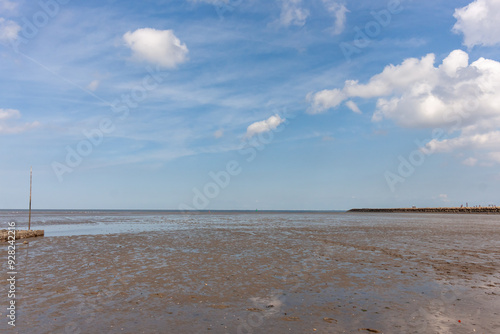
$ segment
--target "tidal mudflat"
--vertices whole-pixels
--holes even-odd
[[[46,230],[46,236],[17,243],[18,277],[16,299],[17,312],[16,327],[8,326],[6,317],[7,297],[6,284],[2,290],[0,331],[16,333],[490,333],[500,333],[500,215],[328,213],[278,213],[128,214],[96,214],[87,219],[83,214],[67,213],[52,219],[48,217],[36,227]],[[5,261],[0,279],[6,282],[7,270]],[[4,212],[2,220],[9,219]]]

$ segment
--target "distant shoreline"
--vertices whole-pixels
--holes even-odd
[[[473,213],[496,214],[500,214],[500,207],[496,206],[497,207],[448,207],[426,208],[366,208],[352,209],[347,212],[358,212],[389,213],[460,213],[469,214]]]

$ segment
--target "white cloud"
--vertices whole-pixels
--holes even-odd
[[[362,114],[360,113],[362,113],[358,106],[357,107],[356,103],[351,100],[350,100],[345,103],[348,108],[352,111],[356,113]]]
[[[376,109],[372,120],[392,119],[404,127],[434,127],[451,125],[457,121],[452,116],[461,113],[465,114],[464,120],[475,121],[482,118],[491,118],[500,117],[499,111],[497,107],[500,102],[500,63],[493,60],[481,58],[469,65],[467,52],[455,50],[444,59],[442,65],[434,67],[434,54],[428,54],[420,59],[412,58],[404,60],[400,65],[389,65],[379,74],[373,76],[367,84],[361,84],[357,81],[347,80],[342,89],[324,90],[314,94],[309,93],[308,98],[311,103],[309,113],[319,113],[336,107],[346,100],[354,97],[365,98],[371,98],[378,97]],[[476,105],[474,113],[469,112],[471,104]]]
[[[270,117],[266,120],[261,121],[253,123],[247,128],[246,137],[249,138],[257,134],[263,133],[271,131],[275,129],[286,120],[284,119],[283,119],[278,115],[277,114]]]
[[[123,38],[127,45],[127,46],[131,48],[136,58],[142,60],[168,68],[175,68],[177,65],[187,61],[187,55],[189,51],[186,45],[181,43],[172,30],[158,30],[150,28],[142,28],[132,32],[128,32],[123,35]]]
[[[346,97],[342,91],[338,89],[333,89],[331,90],[324,90],[314,94],[310,92],[307,96],[307,100],[311,102],[312,106],[306,111],[311,114],[316,114],[324,112],[330,108],[336,107],[344,101]]]
[[[21,28],[18,24],[13,21],[4,19],[0,17],[0,41],[8,42],[17,39],[19,31],[21,30]]]
[[[98,87],[100,83],[100,81],[98,80],[93,80],[92,83],[91,81],[87,87],[87,89],[91,91],[95,91]]]
[[[312,114],[319,113],[338,106],[347,100],[346,105],[353,111],[351,98],[377,98],[375,110],[371,121],[378,122],[388,118],[403,127],[424,128],[442,128],[451,133],[459,131],[459,135],[453,138],[431,140],[427,145],[427,149],[433,152],[450,152],[463,149],[492,151],[500,147],[500,75],[500,62],[488,59],[481,58],[469,64],[468,53],[456,49],[448,55],[439,66],[434,66],[435,56],[431,53],[419,59],[413,58],[404,60],[400,65],[389,65],[381,73],[374,75],[365,85],[353,80],[347,80],[342,89],[336,88],[308,94],[308,100],[312,103],[308,111]]]
[[[347,80],[343,89],[324,90],[317,93],[308,95],[308,99],[312,104],[308,111],[309,113],[314,114],[324,112],[329,109],[337,107],[345,100],[352,97],[370,98],[380,96],[388,96],[394,92],[403,91],[416,82],[431,80],[433,76],[433,71],[434,55],[430,54],[420,60],[413,58],[407,59],[399,66],[390,65],[385,68],[382,73],[376,75],[371,78],[368,84],[364,85],[354,80]]]
[[[39,126],[39,122],[37,121],[31,123],[27,123],[19,125],[15,124],[11,121],[7,123],[7,120],[12,119],[18,119],[21,117],[21,113],[17,110],[11,109],[0,109],[0,134],[15,134],[20,133]]]
[[[492,150],[500,148],[500,131],[492,131],[487,133],[479,134],[467,135],[462,133],[462,135],[454,138],[441,140],[433,139],[426,145],[426,149],[431,153],[438,152],[448,152],[465,149],[470,150],[474,150],[487,149]]]
[[[464,36],[464,44],[468,47],[472,47],[475,45],[494,45],[500,43],[500,1],[496,0],[475,0],[475,1],[464,7],[455,10],[454,16],[457,20],[457,21],[452,30],[456,33],[462,33]]]
[[[334,25],[331,30],[333,35],[337,35],[341,34],[344,30],[346,21],[346,13],[350,11],[345,7],[345,5],[340,3],[336,1],[328,0],[323,0],[323,2],[328,11],[332,14],[335,19]]]
[[[20,118],[21,113],[17,110],[11,109],[0,109],[0,121],[2,121],[11,118]]]
[[[8,12],[13,11],[18,8],[18,3],[7,0],[0,0],[0,12],[4,12],[6,11]]]
[[[462,165],[463,164],[467,166],[471,166],[471,167],[476,165],[478,161],[478,159],[471,157],[468,158],[462,161]]]
[[[309,11],[301,7],[302,3],[302,0],[282,0],[282,6],[280,18],[280,23],[284,26],[288,26],[292,25],[299,26],[303,26],[306,22],[307,18],[309,15]]]
[[[218,130],[214,132],[214,137],[217,138],[217,139],[222,137],[224,133],[223,130]]]

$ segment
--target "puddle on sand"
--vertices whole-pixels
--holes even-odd
[[[45,236],[49,237],[62,236],[96,235],[124,233],[134,233],[152,231],[163,231],[179,229],[179,225],[175,223],[140,223],[142,222],[134,223],[118,223],[106,223],[66,224],[50,225],[42,226],[45,232]]]

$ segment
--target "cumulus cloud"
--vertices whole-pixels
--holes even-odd
[[[21,113],[17,110],[11,109],[0,109],[0,121],[2,121],[11,118],[20,118]]]
[[[36,121],[31,123],[20,124],[16,124],[12,119],[18,119],[21,117],[21,113],[17,110],[13,109],[0,109],[0,134],[15,134],[23,132],[34,128],[39,126],[39,122]]]
[[[426,149],[433,153],[436,152],[448,152],[465,149],[469,150],[473,150],[486,149],[492,150],[500,148],[500,131],[493,131],[485,133],[468,135],[463,133],[461,136],[453,138],[441,140],[434,139],[428,143],[427,142]]]
[[[371,98],[381,96],[388,96],[396,92],[402,92],[407,89],[415,83],[428,81],[432,79],[434,66],[434,54],[429,54],[420,60],[413,58],[407,59],[399,66],[390,65],[385,68],[382,73],[373,76],[367,84],[361,84],[356,80],[347,80],[343,89],[324,90],[314,94],[310,93],[307,98],[312,104],[308,111],[311,114],[321,113],[327,110],[338,106],[347,99],[354,97]]]
[[[328,0],[323,0],[323,2],[328,11],[331,13],[335,20],[334,26],[332,27],[331,31],[333,35],[337,35],[341,34],[344,30],[346,21],[346,13],[350,11],[345,7],[345,5],[336,1]]]
[[[187,61],[187,56],[189,51],[186,45],[182,43],[174,34],[173,30],[158,30],[150,28],[141,28],[143,29],[138,29],[133,32],[128,32],[123,35],[123,38],[129,48],[131,48],[135,57],[139,60],[144,60],[157,65],[168,68],[175,68],[177,65]]]
[[[346,106],[352,111],[356,113],[362,114],[360,113],[362,113],[358,106],[357,107],[356,103],[350,100],[346,102]]]
[[[302,0],[282,0],[282,6],[280,18],[280,23],[284,26],[288,26],[292,25],[299,26],[303,26],[306,22],[307,18],[309,15],[309,10],[302,8]]]
[[[475,0],[475,1],[464,7],[455,10],[454,16],[457,20],[457,21],[452,30],[456,33],[462,33],[464,36],[464,44],[468,47],[472,47],[475,45],[483,45],[490,46],[500,43],[500,1],[496,0]]]
[[[484,58],[480,58],[469,64],[469,56],[465,51],[455,50],[448,55],[439,66],[435,66],[435,56],[431,53],[419,59],[415,58],[406,59],[400,65],[389,65],[380,73],[375,75],[365,84],[352,80],[347,80],[342,88],[336,88],[308,94],[311,105],[308,112],[312,114],[324,112],[337,107],[346,101],[346,105],[353,111],[351,98],[377,98],[375,110],[371,121],[378,122],[388,118],[403,127],[432,128],[443,128],[449,133],[460,132],[457,137],[431,140],[425,148],[431,152],[450,152],[463,149],[496,151],[500,145],[500,62]]]
[[[255,135],[271,131],[275,129],[286,120],[284,119],[283,119],[277,114],[270,117],[266,120],[261,121],[253,123],[249,126],[248,126],[246,134],[246,138],[250,138]]]
[[[21,28],[18,24],[13,21],[4,19],[0,17],[0,41],[7,42],[17,39],[18,35],[19,31],[20,33]]]

